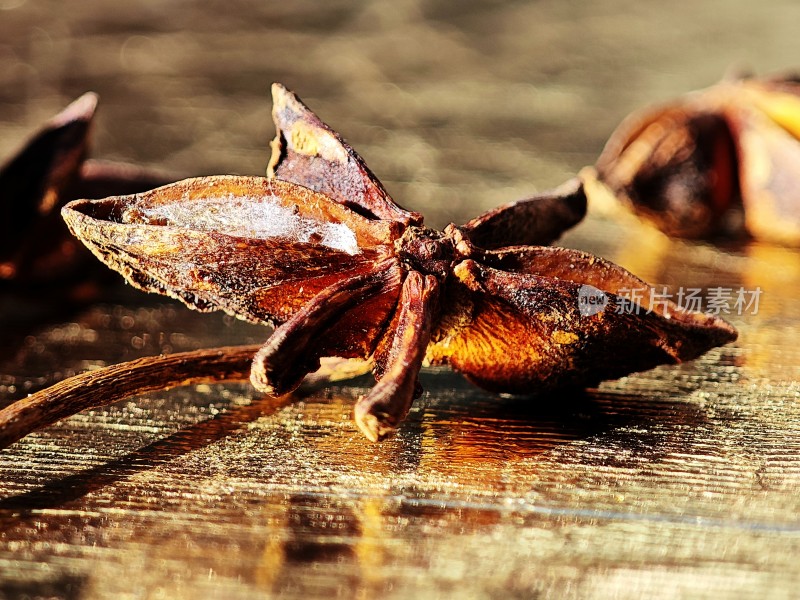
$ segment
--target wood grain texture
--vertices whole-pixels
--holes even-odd
[[[563,242],[615,261],[645,280],[669,286],[762,288],[759,314],[725,315],[742,333],[738,341],[695,362],[639,374],[582,395],[538,400],[501,398],[479,390],[449,371],[422,368],[423,395],[398,435],[378,445],[365,441],[352,421],[352,405],[373,383],[370,377],[334,383],[281,400],[265,397],[243,383],[162,391],[81,413],[0,451],[0,598],[351,598],[694,598],[793,597],[800,579],[800,346],[800,254],[761,244],[727,249],[671,241],[621,215],[611,220],[592,215]],[[189,173],[264,173],[272,135],[268,86],[277,79],[302,92],[363,155],[393,195],[433,225],[465,221],[483,210],[558,184],[592,161],[619,120],[637,106],[707,85],[752,46],[758,71],[780,70],[800,56],[796,2],[731,0],[724,11],[706,0],[631,5],[620,1],[515,3],[370,2],[208,3],[208,13],[179,2],[152,11],[137,3],[102,4],[7,2],[0,23],[4,69],[0,74],[0,154],[7,156],[43,119],[88,88],[101,94],[96,154]],[[46,291],[31,300],[0,294],[0,399],[4,403],[75,372],[158,353],[264,341],[267,330],[115,288],[100,303],[57,305]]]
[[[78,590],[76,598],[165,593],[175,598],[221,593],[234,598],[266,593],[291,597],[372,594],[400,597],[450,595],[489,597],[502,593],[586,596],[686,595],[720,597],[791,589],[798,582],[793,557],[799,546],[800,427],[798,354],[789,337],[797,325],[774,329],[775,313],[796,320],[798,310],[777,286],[765,290],[762,316],[738,318],[743,341],[686,365],[639,374],[582,396],[540,400],[504,399],[479,391],[449,371],[423,370],[424,395],[397,436],[376,446],[364,441],[351,421],[353,402],[371,386],[370,378],[331,385],[293,401],[264,398],[243,385],[204,386],[157,393],[79,415],[18,442],[0,455],[2,545],[0,554],[5,590]],[[721,255],[705,250],[739,268],[735,273],[711,272],[694,261],[693,272],[712,278],[759,273],[765,283],[775,256]],[[172,328],[195,315],[170,307]],[[680,246],[671,250],[688,261],[694,251]],[[145,320],[133,318],[131,332],[143,327]]]

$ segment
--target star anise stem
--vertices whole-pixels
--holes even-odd
[[[242,346],[222,347],[142,358],[77,375],[31,395],[0,410],[0,448],[4,448],[32,432],[87,409],[105,406],[135,395],[179,386],[248,380],[252,358],[259,348],[256,344]]]

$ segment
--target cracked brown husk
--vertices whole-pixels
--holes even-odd
[[[625,119],[611,136],[595,166],[598,180],[638,215],[650,221],[666,233],[677,237],[710,239],[747,237],[790,245],[800,245],[800,81],[795,77],[731,79],[664,105],[637,111]]]
[[[564,388],[585,387],[661,364],[687,361],[736,338],[736,330],[718,317],[684,310],[671,303],[646,304],[629,311],[618,311],[624,290],[650,291],[648,285],[620,267],[581,251],[546,246],[585,215],[586,200],[580,181],[574,180],[552,192],[499,207],[460,226],[448,225],[442,232],[422,226],[422,215],[398,207],[355,151],[283,86],[273,86],[276,135],[267,177],[218,176],[189,179],[141,194],[71,202],[62,212],[71,230],[104,262],[124,275],[134,287],[175,297],[197,311],[221,310],[243,319],[276,327],[262,348],[244,348],[181,354],[159,371],[159,357],[114,367],[113,379],[102,371],[75,377],[0,411],[0,445],[7,445],[31,430],[84,408],[105,404],[147,388],[240,378],[254,352],[249,379],[258,390],[277,395],[289,393],[328,356],[373,361],[376,387],[355,402],[355,422],[370,440],[380,440],[397,428],[421,390],[417,377],[422,364],[448,364],[479,386],[497,392],[536,395]],[[578,297],[584,285],[604,292],[609,302],[595,314],[581,316]]]
[[[17,287],[47,283],[51,290],[54,283],[68,287],[102,271],[95,269],[91,256],[69,232],[60,215],[61,208],[69,201],[81,198],[102,198],[106,196],[142,192],[175,180],[163,173],[148,170],[128,164],[88,159],[90,134],[98,100],[94,93],[89,92],[81,96],[48,121],[21,149],[0,167],[0,283]]]

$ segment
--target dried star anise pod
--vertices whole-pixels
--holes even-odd
[[[0,169],[0,280],[23,284],[64,280],[74,276],[78,268],[93,264],[89,254],[66,229],[59,211],[67,202],[80,198],[96,198],[145,191],[174,180],[164,175],[126,164],[87,159],[91,126],[98,99],[94,93],[85,93],[51,119],[12,157]]]
[[[71,202],[62,212],[70,228],[97,256],[141,289],[170,295],[199,310],[223,310],[242,319],[276,326],[274,333],[255,354],[249,376],[256,389],[276,395],[290,392],[328,356],[373,360],[377,386],[355,403],[355,422],[370,440],[381,440],[398,426],[421,391],[417,377],[422,364],[448,364],[482,387],[499,392],[533,394],[565,387],[587,386],[659,365],[693,359],[711,348],[736,339],[736,331],[722,319],[645,299],[635,310],[615,310],[625,289],[651,290],[645,283],[619,267],[581,251],[546,246],[585,215],[586,198],[577,179],[553,192],[499,207],[459,227],[451,224],[442,232],[422,226],[422,216],[397,206],[356,152],[283,86],[273,86],[276,135],[268,177],[217,176],[189,179],[141,194]],[[206,377],[190,361],[211,356],[171,358],[165,374],[153,380],[154,360],[116,367],[98,383],[98,375],[87,375],[82,383],[64,381],[60,404],[45,390],[0,412],[0,444],[9,444],[36,425],[52,422],[77,409],[104,404],[141,389],[199,381],[232,379],[242,373],[243,350],[215,352]],[[605,302],[582,312],[579,299],[588,292]],[[92,390],[101,390],[101,399],[91,399]],[[107,392],[112,380],[118,393]]]
[[[636,112],[625,119],[611,136],[596,164],[597,178],[635,212],[653,223],[669,235],[690,238],[738,237],[749,236],[759,239],[795,245],[800,244],[800,81],[794,77],[766,79],[741,78],[722,82],[705,90],[690,94],[674,102]]]

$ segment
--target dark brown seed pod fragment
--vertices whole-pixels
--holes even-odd
[[[738,237],[746,236],[793,245],[800,243],[800,84],[793,77],[769,79],[743,79],[724,82],[666,105],[637,112],[625,119],[611,136],[595,166],[598,179],[635,212],[653,223],[669,235],[691,238]]]
[[[67,231],[60,216],[60,210],[68,201],[80,198],[101,198],[105,196],[140,192],[171,181],[169,176],[126,164],[87,160],[92,122],[98,102],[96,94],[87,92],[50,120],[11,158],[0,169],[0,280],[21,286],[34,284],[59,282],[68,283],[85,278],[87,272],[86,265],[92,265],[82,247]]]

